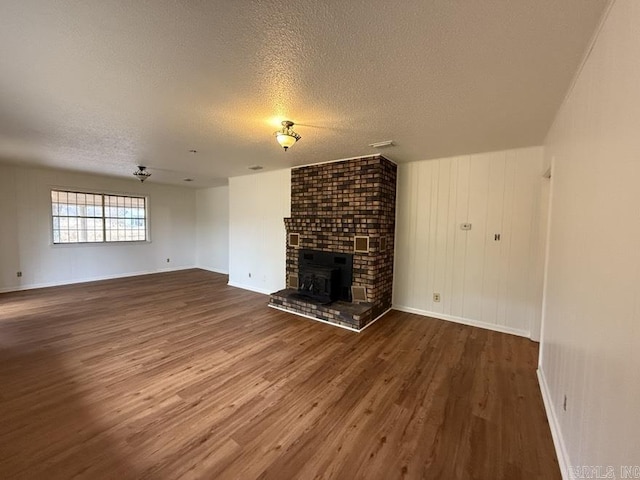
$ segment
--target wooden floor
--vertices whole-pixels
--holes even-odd
[[[359,334],[266,308],[267,297],[227,286],[225,276],[199,270],[191,270],[0,295],[0,478],[5,479],[316,479],[560,479],[560,475],[535,375],[537,346],[527,339],[393,311]]]

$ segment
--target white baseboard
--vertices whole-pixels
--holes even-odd
[[[227,285],[232,287],[239,288],[266,295],[269,295],[275,291],[279,290],[278,289],[272,290],[262,289],[262,288],[246,285],[235,282],[229,281]]]
[[[568,467],[571,465],[559,424],[558,418],[551,397],[543,370],[540,365],[537,370],[537,374],[544,405],[548,420],[561,473],[563,480],[572,480],[573,476],[570,473]]]
[[[465,318],[445,314],[437,312],[433,312],[400,305],[393,305],[393,309],[403,312],[416,314],[453,322],[470,326],[472,326],[523,337],[530,338],[530,332],[506,326],[493,324]]]
[[[198,266],[195,268],[197,268],[215,273],[223,274],[224,275],[228,275],[229,273],[230,272],[220,269],[213,268],[202,266]]]
[[[153,270],[132,272],[117,274],[88,277],[79,278],[71,280],[67,280],[54,282],[47,282],[34,284],[18,285],[9,287],[1,288],[0,293],[4,293],[60,286],[92,282],[145,275],[159,273],[185,270],[198,268],[194,266],[183,266],[185,267],[169,268],[165,268]]]
[[[357,332],[361,332],[373,324],[393,309],[391,308],[389,308],[373,320],[367,324],[361,329]]]
[[[302,317],[319,322],[327,324],[332,326],[341,328],[358,333],[363,331],[378,320],[388,313],[392,308],[388,309],[380,315],[366,325],[362,329],[358,329],[351,327],[346,326],[331,322],[308,315],[290,310],[281,307],[273,304],[269,304],[268,306],[275,309]]]

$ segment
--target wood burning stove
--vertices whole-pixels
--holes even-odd
[[[298,273],[298,294],[322,304],[326,304],[338,300],[352,301],[350,289],[352,283],[353,269],[353,254],[338,253],[309,250],[301,250],[299,256]]]
[[[315,265],[306,265],[300,273],[298,293],[322,304],[327,304],[337,299],[337,288],[340,277],[340,273],[339,269],[325,266]]]

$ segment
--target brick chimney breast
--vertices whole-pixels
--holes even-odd
[[[286,278],[297,275],[300,249],[328,252],[353,254],[353,277],[352,286],[363,287],[359,292],[366,291],[367,302],[352,305],[345,302],[336,302],[328,306],[310,305],[282,301],[283,291],[274,294],[270,303],[274,306],[315,318],[359,330],[391,308],[394,260],[395,218],[397,165],[380,155],[294,168],[291,174],[291,217],[284,219],[287,235],[298,234],[299,245],[287,244],[286,265]],[[362,251],[354,249],[356,237],[368,237],[368,251]],[[366,245],[359,240],[358,245]]]

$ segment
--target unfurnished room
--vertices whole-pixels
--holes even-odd
[[[0,12],[0,479],[409,480],[553,480],[640,478],[640,46],[640,0],[450,0],[366,1],[2,0]]]

